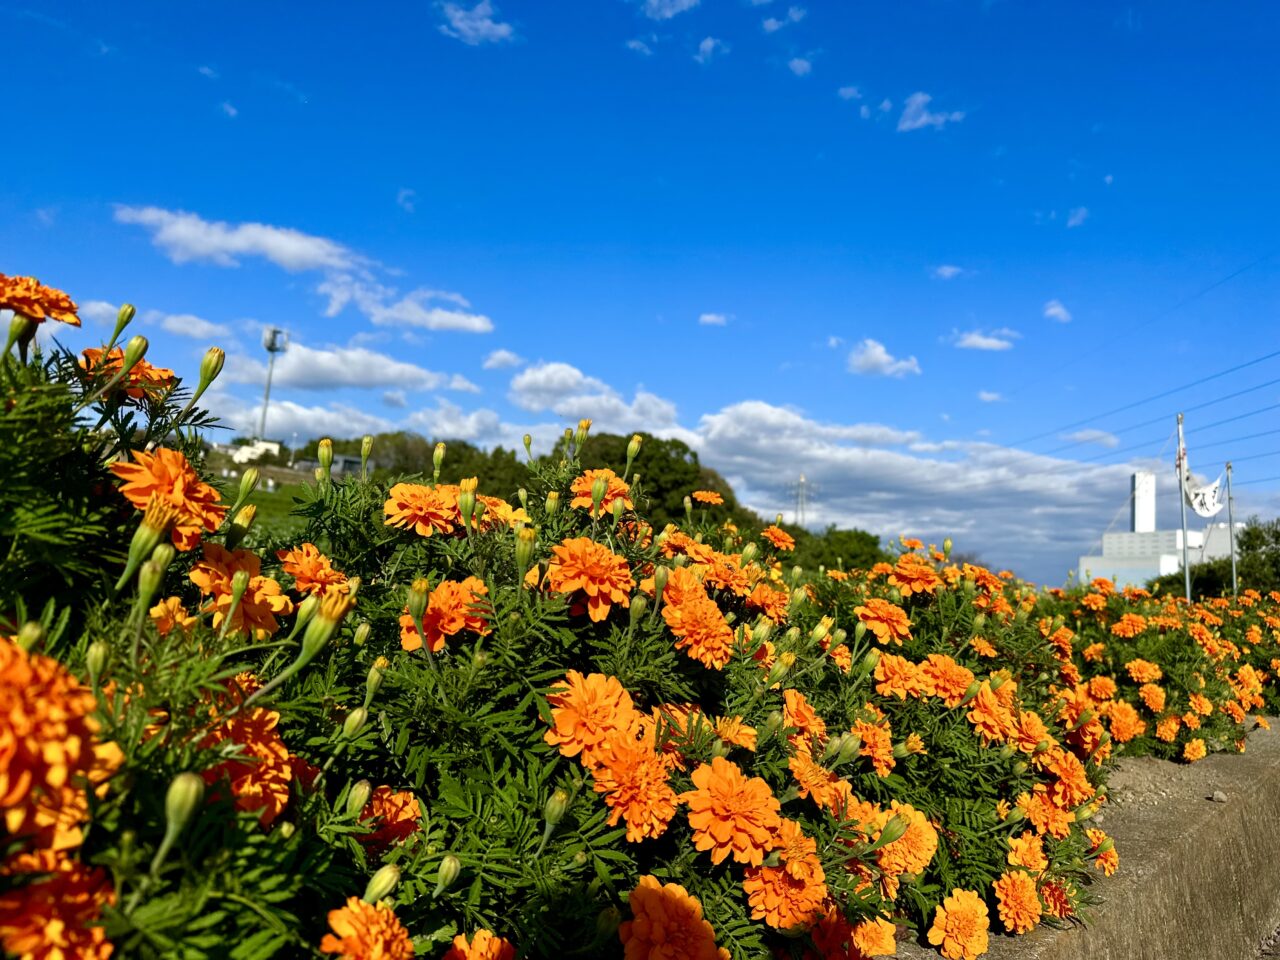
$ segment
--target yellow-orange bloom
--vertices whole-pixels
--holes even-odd
[[[1206,746],[1204,740],[1200,738],[1194,738],[1185,745],[1183,754],[1183,758],[1189,762],[1194,762],[1204,758],[1207,754]]]
[[[466,937],[460,934],[454,937],[450,950],[446,952],[442,960],[514,960],[516,953],[514,945],[486,929],[481,929],[476,931],[469,943]]]
[[[1146,618],[1138,614],[1130,613],[1125,613],[1120,620],[1111,625],[1110,631],[1112,635],[1124,638],[1132,638],[1142,633],[1147,627]]]
[[[197,617],[190,615],[178,596],[171,596],[151,607],[149,611],[149,615],[161,636],[167,636],[175,627],[181,629],[185,634],[198,621]]]
[[[782,867],[747,867],[744,873],[743,887],[752,910],[752,919],[762,920],[771,927],[782,930],[806,928],[823,915],[828,892],[825,882],[799,879]]]
[[[173,509],[177,517],[171,532],[172,542],[178,550],[187,551],[194,548],[203,532],[215,532],[222,523],[227,508],[219,503],[220,495],[214,488],[202,481],[180,451],[159,447],[152,452],[132,451],[132,462],[118,461],[110,466],[111,471],[125,481],[119,491],[139,510],[146,510],[153,496]]]
[[[708,505],[722,505],[724,502],[722,495],[715,491],[697,490],[692,492],[692,499],[697,502]]]
[[[1043,849],[1043,841],[1039,835],[1030,831],[1024,831],[1020,837],[1010,837],[1008,840],[1010,851],[1007,856],[1007,860],[1010,865],[1022,867],[1036,875],[1045,870],[1049,864]]]
[[[370,798],[361,814],[361,820],[372,823],[374,829],[369,833],[357,836],[360,841],[375,852],[381,852],[413,835],[421,826],[421,808],[416,795],[409,791],[395,791],[385,785],[380,785],[371,792]]]
[[[780,805],[766,781],[759,777],[747,778],[737,765],[720,757],[714,757],[711,764],[703,764],[692,773],[694,788],[679,797],[689,805],[688,821],[694,832],[694,846],[701,851],[710,851],[712,862],[718,864],[731,855],[736,862],[760,866],[766,852],[774,847],[774,837],[781,825]]]
[[[716,734],[722,741],[729,745],[741,747],[753,752],[757,749],[757,730],[745,723],[741,716],[723,717],[716,720],[714,726]]]
[[[42,284],[33,277],[19,276],[10,277],[0,273],[0,309],[6,309],[39,323],[50,318],[76,327],[81,325],[77,306],[65,292]]]
[[[988,681],[983,681],[971,704],[967,717],[984,742],[1003,742],[1012,734],[1014,726],[1013,718],[992,690]]]
[[[277,551],[276,556],[280,561],[283,572],[293,577],[295,582],[295,587],[299,592],[311,594],[323,593],[331,587],[344,587],[348,581],[346,575],[332,568],[332,561],[313,544],[304,543],[294,549]]]
[[[132,399],[141,400],[149,394],[165,392],[175,384],[174,370],[152,366],[146,359],[139,359],[115,389]],[[117,346],[104,356],[103,350],[99,348],[87,348],[82,351],[81,369],[98,374],[108,379],[119,373],[124,363],[124,349]]]
[[[1019,934],[1028,932],[1039,923],[1042,913],[1035,882],[1029,874],[1020,870],[1006,872],[994,882],[993,887],[998,903],[998,914],[1008,931]]]
[[[912,623],[903,609],[883,599],[872,597],[863,605],[854,608],[854,612],[861,622],[865,623],[881,644],[893,643],[901,647],[902,641],[911,639],[910,627]]]
[[[932,653],[919,666],[926,692],[941,699],[948,708],[959,706],[974,678],[973,673],[945,654]]]
[[[611,827],[625,819],[627,841],[634,842],[661,836],[675,813],[678,797],[669,784],[668,762],[654,748],[655,727],[650,726],[645,730],[615,730],[593,755],[596,762],[593,768],[594,791],[602,794],[611,811],[608,822]]]
[[[888,578],[888,583],[898,589],[903,597],[909,597],[913,594],[932,594],[944,583],[932,565],[920,555],[913,553],[905,553],[900,556]]]
[[[704,919],[701,903],[682,886],[674,883],[663,884],[653,875],[645,875],[628,897],[633,919],[625,921],[619,926],[618,933],[624,948],[624,960],[730,960],[728,951],[716,946],[714,928]]]
[[[907,829],[901,837],[876,851],[877,862],[886,880],[886,893],[892,896],[896,893],[898,876],[904,873],[922,873],[932,861],[938,846],[938,833],[923,813],[909,805],[893,801],[889,809],[881,812],[877,817],[877,826],[881,830],[888,821],[895,816],[907,824]]]
[[[877,917],[859,923],[853,928],[851,940],[856,950],[866,957],[893,956],[896,952],[896,925],[883,917]]]
[[[778,551],[793,551],[795,547],[795,542],[794,538],[776,525],[770,525],[761,532],[761,536],[774,546]]]
[[[407,931],[396,916],[392,907],[385,903],[369,904],[357,897],[348,897],[344,907],[328,912],[328,921],[332,932],[325,935],[321,941],[319,948],[322,953],[335,954],[347,960],[412,960],[415,952]]]
[[[215,630],[220,629],[227,616],[231,615],[228,633],[247,633],[260,640],[270,637],[278,628],[277,616],[293,613],[294,604],[282,591],[278,581],[260,575],[260,558],[242,548],[230,552],[218,543],[204,543],[203,558],[190,571],[189,578],[199,588],[202,595],[210,599],[204,610],[213,612],[212,624]],[[249,575],[249,584],[236,608],[232,613],[233,592],[232,579],[239,570]]]
[[[1128,701],[1118,701],[1110,705],[1108,712],[1108,718],[1111,736],[1118,743],[1126,743],[1145,733],[1147,725],[1139,716],[1137,711]]]
[[[688,596],[679,603],[666,603],[662,610],[663,619],[677,638],[675,647],[711,669],[722,669],[731,661],[734,638],[733,631],[716,603],[704,594]]]
[[[876,691],[885,697],[896,697],[901,700],[922,695],[926,692],[927,687],[918,665],[903,657],[885,653],[879,657],[873,674],[878,682],[875,687]]]
[[[612,552],[609,548],[586,537],[565,540],[552,548],[553,556],[547,571],[546,580],[552,591],[573,596],[571,610],[576,613],[587,612],[592,621],[598,622],[606,619],[614,603],[626,609],[630,604],[630,595],[635,583],[625,559]]]
[[[1163,742],[1169,743],[1173,742],[1176,738],[1182,722],[1178,716],[1169,716],[1158,721],[1156,728],[1156,737]]]
[[[115,897],[106,870],[88,867],[62,854],[45,849],[12,856],[0,866],[5,885],[11,887],[0,894],[0,953],[22,960],[106,960],[114,950],[99,922],[103,907],[114,902]]]
[[[1163,675],[1161,668],[1157,665],[1141,659],[1134,659],[1125,664],[1125,668],[1135,683],[1153,683],[1159,681]]]
[[[1166,695],[1164,689],[1153,683],[1145,683],[1139,690],[1139,695],[1146,707],[1152,712],[1158,714],[1164,711],[1166,700]]]
[[[384,525],[413,530],[421,536],[428,537],[435,533],[452,534],[458,519],[458,502],[456,490],[406,483],[397,483],[390,489],[388,498],[384,504]]]
[[[597,673],[585,675],[570,669],[561,685],[549,693],[547,699],[552,708],[552,727],[544,736],[545,743],[556,746],[565,757],[579,756],[584,765],[590,768],[600,763],[600,753],[609,737],[616,732],[629,730],[638,718],[631,696],[615,677]]]
[[[976,893],[957,888],[935,910],[935,919],[928,933],[928,941],[938,948],[942,956],[948,960],[974,960],[987,951],[989,921],[986,905]]]
[[[604,480],[607,486],[599,507],[600,513],[607,514],[612,512],[614,501],[620,501],[627,510],[634,510],[634,505],[629,497],[629,485],[608,468],[587,470],[571,483],[571,491],[574,495],[570,503],[570,507],[591,510],[593,506],[592,487],[598,479]]]
[[[488,594],[487,586],[478,578],[471,576],[460,582],[443,581],[431,591],[423,618],[423,629],[432,653],[444,650],[446,639],[466,630],[482,636],[490,633],[483,600]],[[411,651],[422,648],[423,639],[407,607],[399,619],[402,650]]]

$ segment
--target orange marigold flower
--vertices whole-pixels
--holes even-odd
[[[682,886],[674,883],[663,884],[653,875],[645,875],[628,897],[633,919],[622,922],[618,930],[619,939],[624,946],[624,960],[730,960],[728,951],[716,946],[714,928],[704,919],[701,903]]]
[[[609,548],[586,537],[565,540],[552,548],[553,556],[547,571],[547,582],[553,591],[574,596],[571,609],[575,613],[587,612],[591,620],[597,622],[604,620],[615,603],[626,609],[630,604],[630,594],[635,584],[625,559],[613,553]]]
[[[1095,676],[1088,681],[1088,693],[1096,700],[1101,701],[1110,700],[1117,692],[1117,685],[1112,678],[1104,676]]]
[[[838,644],[827,651],[828,654],[842,672],[846,674],[850,673],[852,668],[852,655],[850,650],[846,644]]]
[[[1161,719],[1156,726],[1156,737],[1163,742],[1169,743],[1173,742],[1176,738],[1181,725],[1181,719],[1177,716],[1171,716]]]
[[[460,582],[443,581],[430,592],[422,624],[430,650],[434,653],[444,649],[447,639],[465,630],[482,636],[491,633],[481,600],[488,595],[487,586],[477,577],[471,576]],[[423,639],[406,607],[399,619],[401,647],[407,652],[422,648]]]
[[[1212,715],[1214,709],[1211,701],[1206,697],[1199,693],[1193,693],[1188,696],[1188,701],[1191,708],[1201,715],[1206,716]]]
[[[722,669],[731,661],[734,639],[734,633],[717,604],[704,594],[691,596],[679,603],[666,603],[662,609],[663,619],[677,638],[675,647],[711,669]]]
[[[357,897],[348,897],[344,907],[328,912],[328,920],[331,931],[322,938],[319,949],[323,953],[336,954],[348,960],[413,960],[414,948],[407,931],[400,922],[389,904],[369,904]]]
[[[1041,717],[1033,711],[1020,711],[1014,724],[1013,737],[1014,744],[1020,751],[1030,754],[1035,752],[1041,744],[1047,740],[1052,741],[1049,735],[1048,730]]]
[[[896,697],[901,700],[926,694],[927,684],[918,666],[906,658],[886,653],[880,656],[875,667],[874,676],[878,682],[875,687],[876,691],[882,695]]]
[[[203,482],[180,451],[159,447],[152,452],[132,451],[132,462],[118,461],[110,466],[112,472],[125,481],[120,490],[121,494],[139,510],[145,510],[153,497],[172,508],[177,517],[171,532],[172,542],[179,551],[193,550],[203,532],[215,532],[222,523],[227,508],[219,503],[221,495],[213,487]]]
[[[816,841],[804,835],[802,826],[794,820],[783,818],[775,839],[775,847],[782,865],[786,871],[798,880],[820,882],[824,880],[825,874],[817,855],[817,846]]]
[[[688,821],[694,832],[694,846],[700,851],[710,851],[712,862],[718,864],[731,855],[736,862],[760,867],[765,853],[774,847],[774,836],[781,826],[780,805],[766,781],[760,777],[746,778],[737,765],[720,757],[714,757],[711,763],[701,765],[691,774],[694,788],[679,797],[689,805]]]
[[[757,749],[757,730],[745,723],[741,716],[723,717],[716,720],[714,726],[716,734],[722,741],[729,745],[741,747],[753,752]]]
[[[848,580],[849,574],[842,570],[832,568],[825,571],[827,577],[838,582],[843,582]]]
[[[1139,690],[1139,695],[1146,707],[1152,712],[1157,714],[1164,711],[1166,699],[1165,690],[1153,683],[1145,683]]]
[[[454,937],[450,950],[446,952],[442,960],[515,960],[516,953],[514,945],[486,929],[480,929],[475,932],[469,943],[465,935],[460,934]]]
[[[1006,872],[994,882],[993,887],[998,903],[998,914],[1007,931],[1020,934],[1028,932],[1038,924],[1042,915],[1042,909],[1035,882],[1029,874],[1020,870]]]
[[[1114,847],[1114,842],[1104,851],[1097,853],[1110,839],[1102,829],[1088,828],[1085,832],[1090,845],[1088,853],[1096,854],[1095,865],[1105,876],[1112,876],[1118,868],[1119,856]]]
[[[1111,634],[1123,638],[1132,638],[1137,636],[1147,629],[1147,619],[1139,614],[1125,613],[1120,620],[1113,624],[1110,629]]]
[[[799,879],[780,867],[762,867],[747,867],[744,873],[743,887],[752,910],[751,917],[779,930],[806,928],[822,915],[828,892],[825,882]]]
[[[885,956],[893,956],[896,952],[896,926],[890,921],[882,917],[877,917],[858,923],[852,930],[852,941],[854,948],[866,957]]]
[[[612,733],[630,730],[638,716],[630,695],[615,677],[599,673],[584,675],[575,670],[569,670],[562,684],[548,694],[547,699],[552,708],[551,728],[544,736],[545,742],[558,748],[564,757],[579,756],[583,764],[590,768],[599,763],[599,753]]]
[[[631,730],[615,730],[595,754],[596,764],[593,769],[594,791],[602,794],[611,811],[608,821],[610,826],[617,825],[620,819],[626,822],[626,840],[634,842],[663,835],[675,813],[678,797],[669,784],[668,763],[654,747],[655,728],[650,726],[639,737]]]
[[[370,798],[361,815],[361,820],[373,822],[374,830],[357,838],[372,850],[380,852],[406,839],[420,829],[421,807],[415,794],[409,791],[395,791],[385,785],[380,785],[371,792]]]
[[[1055,881],[1044,883],[1040,891],[1043,901],[1046,915],[1061,919],[1072,916],[1075,912],[1071,899],[1071,893],[1066,885]]]
[[[209,733],[202,745],[209,748],[228,741],[239,748],[236,754],[205,770],[202,775],[206,783],[212,785],[225,779],[229,784],[236,808],[243,811],[258,811],[261,825],[266,829],[282,813],[288,804],[295,769],[288,750],[278,734],[279,713],[260,707],[251,707],[239,711]]]
[[[1163,675],[1161,668],[1157,665],[1141,659],[1134,659],[1125,664],[1125,668],[1134,682],[1138,684],[1159,681]]]
[[[783,721],[785,727],[795,729],[802,738],[807,739],[812,736],[823,737],[826,732],[826,725],[824,720],[812,707],[803,693],[794,689],[786,689],[784,693]]]
[[[175,627],[180,628],[186,634],[199,619],[189,614],[179,597],[172,596],[161,601],[149,609],[149,616],[155,625],[160,636],[167,636]]]
[[[0,309],[6,309],[39,323],[50,318],[76,327],[81,325],[77,306],[65,292],[42,284],[33,277],[19,276],[10,277],[0,273]]]
[[[980,636],[975,636],[970,640],[970,645],[976,655],[986,658],[995,658],[998,654],[996,648],[986,639]]]
[[[795,542],[794,538],[776,525],[770,525],[761,532],[761,536],[775,547],[778,551],[793,551],[795,547]]]
[[[929,943],[939,948],[942,956],[948,960],[974,960],[987,951],[989,921],[986,905],[980,897],[974,892],[956,888],[935,910],[934,921],[928,933]]]
[[[911,639],[910,627],[912,623],[903,609],[881,598],[867,598],[865,605],[855,607],[854,612],[861,622],[865,623],[881,644],[894,643],[901,647],[902,641]]]
[[[990,682],[983,681],[971,704],[967,717],[984,742],[1003,741],[1009,737],[1013,728],[1012,716],[991,688]]]
[[[280,561],[283,572],[293,577],[295,581],[295,587],[299,592],[313,594],[325,592],[329,587],[343,587],[347,582],[346,575],[332,568],[332,561],[318,550],[314,544],[304,543],[294,549],[277,551],[276,556]]]
[[[1017,805],[1039,834],[1047,833],[1059,839],[1064,838],[1070,834],[1071,824],[1076,821],[1074,812],[1064,809],[1054,802],[1045,785],[1041,784],[1036,786],[1031,794],[1022,794],[1017,801]]]
[[[1082,653],[1083,658],[1088,662],[1098,663],[1102,660],[1105,647],[1105,643],[1096,642],[1085,647]]]
[[[1195,738],[1186,743],[1183,754],[1183,758],[1189,762],[1194,762],[1204,758],[1207,754],[1206,746],[1204,740],[1200,738]]]
[[[848,781],[824,767],[807,752],[798,751],[789,758],[788,766],[796,780],[798,797],[803,798],[811,797],[818,806],[829,811],[833,816],[843,819],[853,800],[852,788]]]
[[[102,868],[91,868],[63,854],[44,849],[12,856],[0,866],[0,875],[6,878],[5,886],[18,883],[0,894],[0,953],[23,960],[107,960],[114,950],[99,922],[103,907],[116,900],[107,873]]]
[[[786,622],[789,603],[789,594],[784,590],[780,590],[769,586],[764,583],[760,583],[755,586],[745,600],[745,605],[748,609],[760,612],[776,625]]]
[[[260,575],[260,558],[244,549],[229,551],[218,543],[204,543],[203,558],[190,571],[189,578],[209,600],[204,610],[213,612],[212,624],[215,630],[221,629],[224,619],[231,615],[228,633],[248,633],[260,641],[269,637],[278,629],[277,616],[291,614],[294,609],[293,601],[283,594],[278,581]],[[233,577],[239,571],[245,571],[250,578],[248,587],[233,611]]]
[[[384,504],[384,525],[415,530],[420,536],[429,537],[435,533],[452,534],[458,521],[458,503],[456,491],[418,484],[398,483],[391,488]]]
[[[1107,714],[1111,736],[1118,743],[1126,743],[1144,734],[1147,727],[1146,722],[1141,719],[1136,709],[1126,701],[1118,701],[1111,704]]]
[[[888,583],[892,586],[897,587],[903,597],[909,597],[913,594],[932,594],[944,583],[932,565],[920,555],[913,553],[907,553],[900,556],[888,578]]]
[[[709,505],[722,505],[724,502],[722,495],[715,491],[697,490],[692,492],[692,499],[697,502]]]
[[[928,867],[936,853],[938,845],[938,833],[925,815],[908,804],[893,801],[888,809],[882,812],[877,819],[880,830],[894,817],[907,824],[906,832],[899,838],[876,851],[877,863],[887,883],[885,892],[890,896],[896,895],[898,877],[904,873],[920,873]]]
[[[1048,867],[1048,861],[1043,849],[1043,842],[1041,836],[1030,831],[1024,831],[1020,837],[1009,837],[1008,842],[1011,849],[1006,859],[1010,865],[1022,867],[1033,874],[1038,875]]]
[[[114,389],[135,400],[140,400],[153,393],[162,393],[175,385],[174,370],[152,366],[146,359],[139,359]],[[79,363],[81,369],[101,375],[105,380],[114,377],[123,368],[124,352],[123,347],[115,347],[104,356],[102,348],[86,348]]]
[[[860,756],[869,758],[876,773],[881,777],[888,776],[897,763],[893,755],[892,735],[887,721],[883,721],[883,725],[860,720],[854,723],[851,729],[861,740]]]
[[[954,708],[960,704],[974,679],[973,673],[945,654],[934,653],[929,655],[919,666],[921,676],[926,686],[926,692],[941,699],[948,708]]]
[[[571,491],[574,495],[570,503],[571,507],[591,510],[593,506],[592,488],[598,478],[606,481],[606,491],[600,505],[600,513],[611,514],[614,501],[621,501],[626,510],[634,510],[634,505],[629,497],[629,485],[608,468],[587,470],[571,483]]]

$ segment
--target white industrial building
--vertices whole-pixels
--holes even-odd
[[[1130,502],[1130,528],[1128,532],[1104,533],[1102,540],[1102,554],[1080,556],[1078,573],[1081,583],[1099,577],[1110,579],[1118,586],[1143,586],[1153,578],[1178,572],[1182,567],[1182,529],[1158,530],[1156,523],[1156,475],[1142,470],[1133,475]],[[1188,529],[1187,545],[1190,565],[1230,555],[1230,533],[1226,522],[1209,522],[1200,529]],[[1244,525],[1237,523],[1237,532]]]

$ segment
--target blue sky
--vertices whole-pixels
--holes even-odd
[[[1161,526],[1174,524],[1172,413],[1259,386],[1188,415],[1193,468],[1211,477],[1236,456],[1241,512],[1276,513],[1279,475],[1275,429],[1280,357],[1108,418],[1095,415],[1272,352],[1280,288],[1273,40],[1280,16],[1270,4],[867,1],[611,0],[465,3],[310,4],[304,17],[291,4],[1,4],[11,138],[0,162],[0,268],[67,288],[98,319],[123,300],[137,303],[154,360],[188,374],[211,342],[226,345],[231,359],[212,404],[233,426],[251,431],[262,386],[261,326],[287,327],[295,343],[280,365],[268,434],[285,437],[407,427],[438,436],[511,444],[528,429],[543,442],[582,415],[618,433],[644,429],[685,439],[762,513],[787,512],[801,470],[815,483],[809,520],[942,538],[1038,579],[1057,583],[1123,508],[1134,462],[1161,470]],[[92,318],[69,345],[89,345],[110,326]]]

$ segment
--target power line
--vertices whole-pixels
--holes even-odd
[[[1234,484],[1236,486],[1256,484],[1269,482],[1280,481],[1280,475],[1273,476],[1241,481],[1235,481]]]
[[[1252,434],[1206,444],[1199,444],[1197,447],[1198,451],[1246,441],[1280,433],[1280,429],[1273,429]]]
[[[1234,463],[1244,462],[1252,460],[1276,456],[1280,455],[1280,451],[1272,451],[1264,453],[1248,455],[1243,457],[1234,457],[1232,461]]]

